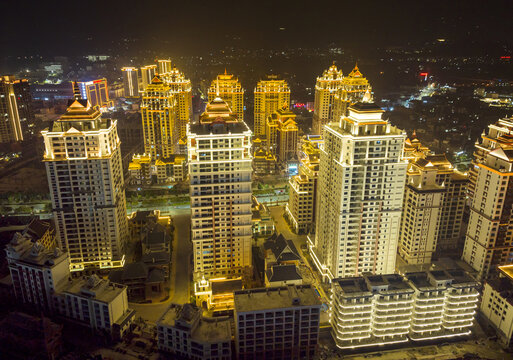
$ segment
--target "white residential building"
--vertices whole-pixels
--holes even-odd
[[[227,278],[240,276],[251,268],[252,211],[251,187],[252,175],[251,132],[247,125],[237,117],[223,100],[217,98],[208,104],[198,123],[190,124],[187,137],[190,181],[191,214],[191,229],[194,258],[194,280],[203,280],[215,277],[223,277]]]
[[[316,206],[316,227],[315,239],[310,239],[310,249],[314,262],[325,280],[341,277],[354,276],[367,272],[378,274],[394,273],[405,182],[407,161],[403,159],[403,145],[407,135],[382,118],[383,110],[374,104],[361,102],[351,106],[348,117],[343,117],[340,122],[326,125],[324,129],[324,147],[321,151]]]
[[[51,124],[50,128],[42,131],[45,147],[44,160],[46,167],[54,217],[61,248],[69,253],[71,271],[83,270],[87,268],[101,268],[121,267],[124,263],[125,244],[128,237],[126,206],[120,148],[120,142],[117,132],[117,120],[102,119],[100,111],[93,107],[86,100],[74,99],[65,114]]]
[[[470,182],[469,186],[471,198],[469,219],[462,259],[468,263],[477,272],[480,279],[486,278],[489,274],[497,271],[497,266],[513,263],[513,176],[513,118],[499,120],[497,123],[489,125],[488,134],[482,134],[482,143],[476,142],[474,165],[470,174]]]
[[[462,270],[448,270],[413,273],[408,273],[403,276],[397,274],[383,275],[367,275],[356,277],[333,279],[332,284],[330,319],[332,327],[332,334],[338,348],[349,349],[413,341],[433,340],[437,339],[442,342],[446,338],[470,335],[475,318],[479,297],[479,284]]]

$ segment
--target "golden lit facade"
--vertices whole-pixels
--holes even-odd
[[[456,170],[443,154],[430,154],[428,148],[423,146],[414,134],[412,140],[407,139],[405,143],[405,156],[409,157],[406,182],[398,252],[402,259],[408,264],[430,264],[435,251],[443,254],[457,249],[462,224],[468,180],[468,176]]]
[[[124,266],[125,245],[128,239],[128,231],[123,173],[120,149],[120,142],[117,132],[117,120],[102,119],[98,108],[93,108],[85,99],[72,101],[65,114],[51,124],[50,128],[42,131],[45,147],[44,160],[46,167],[55,223],[61,248],[69,253],[71,271],[79,271],[88,268],[100,269]]]
[[[299,152],[300,162],[298,175],[292,176],[289,181],[289,201],[286,206],[285,214],[288,221],[296,233],[301,233],[305,234],[314,228],[315,218],[315,204],[320,155],[320,148],[323,142],[321,135],[306,135],[301,140],[301,149]]]
[[[314,134],[321,134],[322,128],[326,123],[340,120],[334,118],[334,100],[336,92],[342,87],[343,79],[343,75],[342,70],[340,70],[333,64],[329,69],[324,71],[322,76],[317,78],[315,90],[314,112],[313,117],[312,130]]]
[[[266,123],[266,131],[267,151],[274,156],[281,165],[285,165],[290,160],[297,158],[297,139],[298,129],[296,121],[295,122],[296,115],[286,107],[284,107],[277,110],[268,116]]]
[[[142,95],[141,112],[143,128],[144,144],[144,152],[152,157],[153,159],[166,158],[175,153],[175,149],[178,145],[179,133],[177,115],[177,102],[175,97],[171,91],[171,87],[156,75]]]
[[[113,102],[109,98],[108,84],[106,78],[83,82],[78,82],[78,86],[80,93],[81,98],[88,100],[92,107],[96,107],[107,108],[112,106]]]
[[[177,146],[175,148],[175,153],[185,154],[187,141],[186,142],[187,130],[187,126],[192,116],[192,90],[191,81],[185,77],[184,73],[183,73],[176,68],[174,68],[166,74],[161,76],[162,81],[169,87],[171,94],[174,98],[176,104],[175,111],[176,122],[175,127],[176,134],[178,138]]]
[[[357,103],[359,101],[363,101],[365,96],[370,97],[365,101],[370,101],[372,89],[368,81],[360,71],[356,64],[354,68],[343,80],[341,86],[334,95],[333,102],[333,118],[335,121],[339,121],[341,117],[346,116],[348,108],[351,104]]]
[[[145,91],[148,85],[149,85],[156,74],[157,70],[157,65],[148,65],[140,68],[141,74],[141,86],[140,90],[141,92]]]
[[[157,73],[160,75],[164,75],[170,73],[172,70],[172,64],[170,59],[160,59],[158,60],[157,61]]]
[[[138,73],[138,69],[134,67],[122,67],[123,78],[123,82],[124,96],[127,97],[139,97],[139,90]]]
[[[254,90],[254,130],[256,138],[265,136],[266,128],[266,121],[267,117],[282,107],[290,108],[290,89],[288,84],[285,80],[281,80],[275,75],[268,75],[265,80],[260,80]]]
[[[4,76],[0,78],[0,143],[8,143],[22,141],[23,139],[23,135],[20,120],[20,116],[16,96],[14,89],[14,84],[15,80],[14,77]]]
[[[213,80],[208,91],[208,101],[211,102],[217,97],[219,97],[227,102],[227,103],[234,113],[236,113],[239,119],[244,120],[244,93],[245,91],[242,86],[237,77],[232,74],[227,74],[225,69],[225,73],[217,76],[215,80]]]
[[[239,277],[251,269],[252,260],[251,253],[252,225],[252,186],[251,131],[245,123],[239,120],[222,99],[217,98],[208,104],[198,123],[190,124],[187,138],[188,144],[188,157],[190,181],[191,217],[191,231],[194,259],[194,279],[197,283],[196,294],[206,287],[210,278],[229,278]]]
[[[513,118],[505,118],[489,125],[487,133],[483,133],[481,142],[476,142],[475,158],[470,176],[471,191],[470,212],[462,259],[468,263],[477,273],[478,279],[483,279],[496,272],[498,266],[513,263],[513,139]]]

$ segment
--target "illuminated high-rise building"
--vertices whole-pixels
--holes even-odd
[[[175,124],[174,131],[176,132],[177,144],[175,147],[175,153],[180,153],[185,154],[187,145],[186,137],[187,135],[187,126],[192,116],[192,90],[191,81],[185,77],[184,73],[175,68],[174,67],[171,71],[164,75],[160,76],[163,82],[169,87],[171,95],[173,96],[176,104],[175,109]]]
[[[22,141],[23,139],[22,127],[21,127],[19,110],[14,87],[14,77],[10,76],[0,77],[0,143],[8,143]]]
[[[177,121],[176,114],[177,101],[171,92],[170,86],[162,81],[160,76],[156,75],[146,89],[142,94],[141,112],[143,128],[144,144],[144,153],[150,155],[152,159],[167,158],[175,153],[175,148],[179,139],[179,135],[176,130]]]
[[[46,166],[54,217],[61,248],[69,253],[71,271],[77,271],[92,268],[99,269],[123,266],[125,250],[128,234],[123,173],[120,149],[120,143],[117,133],[117,120],[103,119],[98,109],[92,107],[87,100],[75,99],[69,106],[66,112],[47,129],[42,132],[45,145],[44,161]]]
[[[470,173],[470,184],[471,192],[470,213],[462,258],[476,271],[479,279],[487,278],[490,273],[495,273],[498,266],[513,263],[513,118],[504,118],[488,126],[488,132],[481,135],[482,141],[477,141],[474,162],[474,167]]]
[[[148,65],[140,68],[141,72],[141,86],[140,90],[141,92],[145,91],[147,87],[151,82],[155,75],[157,70],[157,65]]]
[[[395,269],[396,257],[405,184],[407,161],[403,159],[403,147],[406,134],[382,118],[383,110],[373,103],[360,102],[349,107],[349,115],[340,120],[326,125],[323,132],[324,146],[320,153],[320,164],[316,205],[315,239],[309,239],[312,257],[323,278],[330,280],[337,277],[357,276],[364,273],[383,274],[393,273]]]
[[[127,97],[139,97],[139,90],[138,73],[138,69],[134,67],[122,67],[123,76],[123,80],[124,96]]]
[[[321,134],[322,126],[330,122],[341,120],[334,118],[334,99],[335,95],[342,85],[343,77],[342,70],[337,69],[336,65],[334,64],[328,68],[330,69],[324,71],[322,76],[317,78],[315,89],[315,97],[312,130],[314,134]]]
[[[297,156],[297,137],[298,129],[296,121],[295,122],[296,115],[285,106],[277,110],[268,116],[266,123],[266,130],[265,134],[267,142],[267,149],[269,153],[276,157],[277,161],[282,165],[285,166],[289,160],[294,160]]]
[[[92,107],[111,107],[113,103],[109,98],[109,94],[107,81],[106,77],[101,79],[90,81],[86,81],[78,82],[78,86],[80,91],[81,98],[86,100],[90,103]]]
[[[203,282],[215,278],[230,278],[242,276],[252,265],[251,247],[252,231],[252,174],[251,131],[245,123],[237,118],[237,116],[222,99],[217,98],[208,104],[198,123],[189,124],[187,139],[190,181],[191,217],[191,231],[194,259],[194,278],[197,283],[196,292]]]
[[[240,120],[244,120],[244,93],[245,91],[242,86],[237,77],[232,74],[227,74],[225,69],[225,73],[217,76],[215,80],[213,80],[208,91],[208,101],[212,102],[217,96],[224,100],[238,117]]]
[[[289,180],[289,200],[285,210],[286,218],[296,233],[307,233],[314,228],[315,220],[315,205],[319,167],[320,151],[323,142],[321,135],[305,135],[301,140],[301,148],[299,152],[299,158],[300,162],[299,166],[298,175],[292,176]]]
[[[277,75],[268,75],[265,79],[258,82],[254,90],[254,132],[256,137],[264,137],[266,129],[266,121],[267,117],[282,107],[290,108],[290,89],[288,83],[284,80],[279,79]]]
[[[334,95],[333,100],[333,118],[335,121],[339,121],[341,117],[346,116],[348,108],[350,105],[363,100],[366,93],[371,94],[372,89],[368,81],[359,70],[358,66],[356,64],[354,68],[349,74],[343,78],[342,83]]]
[[[172,71],[172,64],[170,59],[161,59],[157,60],[157,71],[159,75],[164,75]]]
[[[430,264],[435,251],[443,253],[457,248],[461,229],[467,190],[468,176],[456,170],[443,154],[430,154],[428,148],[424,147],[414,134],[412,140],[407,139],[405,145],[405,157],[409,158],[404,198],[403,211],[398,251],[402,259],[408,264]]]

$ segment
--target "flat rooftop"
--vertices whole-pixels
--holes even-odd
[[[190,132],[194,134],[200,135],[221,134],[242,134],[245,132],[250,131],[247,125],[244,122],[240,121],[238,122],[233,122],[205,123],[201,124],[201,123],[190,124]]]
[[[319,306],[320,308],[321,303],[312,285],[288,285],[288,286],[242,290],[234,292],[234,307],[237,312],[243,312],[267,310],[282,308],[287,308],[307,306]]]
[[[192,339],[201,342],[207,342],[211,343],[224,341],[225,342],[231,342],[231,326],[229,317],[209,318],[200,318],[198,325],[194,330],[192,334]]]
[[[417,272],[413,273],[409,273],[405,274],[406,279],[410,281],[413,285],[413,286],[419,290],[436,288],[429,280],[429,276],[427,272]]]
[[[87,278],[74,279],[64,285],[62,291],[75,295],[89,298],[106,303],[110,303],[124,291],[126,287],[123,285],[113,283],[108,280],[98,278],[95,274]]]
[[[363,277],[351,277],[349,278],[342,278],[334,279],[332,282],[336,283],[341,289],[344,294],[353,295],[361,294],[363,295],[368,294],[370,297],[371,293]]]
[[[401,275],[395,274],[389,274],[385,275],[368,275],[363,277],[366,279],[368,285],[372,287],[377,286],[386,286],[386,291],[412,290],[411,286],[407,283]]]

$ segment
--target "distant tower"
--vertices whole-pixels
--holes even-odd
[[[151,82],[151,81],[155,75],[157,70],[157,65],[148,65],[140,68],[141,72],[141,86],[140,90],[141,92],[145,91],[147,87]]]
[[[267,117],[284,106],[289,109],[290,105],[290,89],[288,83],[284,80],[279,79],[277,75],[269,75],[263,80],[259,81],[254,90],[254,131],[256,137],[265,137],[266,121]]]
[[[139,97],[139,92],[138,73],[138,69],[134,67],[122,67],[123,76],[124,96],[128,98],[131,97]]]
[[[0,143],[8,143],[22,141],[23,137],[22,129],[20,121],[20,117],[14,85],[15,80],[13,76],[4,76],[0,78]]]
[[[217,98],[208,104],[198,123],[190,124],[188,135],[188,151],[190,182],[191,214],[191,229],[194,259],[194,277],[197,282],[202,279],[239,277],[252,266],[251,250],[252,228],[251,219],[252,189],[251,185],[252,177],[251,132],[247,125],[236,116],[222,99]]]
[[[347,76],[344,77],[340,86],[334,95],[333,100],[333,117],[334,121],[339,121],[341,117],[346,116],[347,112],[349,106],[360,101],[364,101],[364,96],[368,93],[367,97],[365,101],[369,103],[369,97],[371,97],[371,87],[368,81],[360,71],[356,64],[354,68]]]
[[[159,75],[155,75],[151,82],[142,94],[141,112],[143,128],[144,144],[145,153],[149,155],[154,159],[162,158],[166,158],[175,153],[175,148],[178,144],[179,136],[177,117],[177,101],[171,91],[171,87],[163,81]]]
[[[89,101],[92,107],[103,107],[103,108],[112,106],[112,102],[109,98],[108,84],[106,78],[103,78],[95,80],[89,81],[85,81],[77,82],[80,90],[81,98]]]
[[[395,269],[396,257],[407,164],[402,155],[406,134],[381,118],[383,110],[372,103],[357,103],[349,107],[349,116],[342,118],[340,122],[328,124],[323,128],[324,148],[320,153],[320,163],[316,207],[315,241],[310,245],[314,262],[325,280],[340,277],[357,276],[364,273],[385,274],[393,273]]]
[[[334,63],[329,69],[324,71],[322,76],[317,78],[315,90],[315,97],[312,130],[314,134],[321,134],[323,125],[333,121],[338,121],[341,119],[334,119],[334,97],[336,93],[342,86],[343,76],[342,70],[338,70]]]
[[[180,71],[175,67],[168,73],[160,76],[165,85],[169,86],[170,93],[174,98],[176,104],[175,109],[175,117],[176,115],[174,130],[176,133],[175,139],[178,139],[174,149],[175,153],[185,154],[187,145],[186,137],[187,135],[187,128],[192,116],[192,90],[191,81],[185,77],[184,73]]]
[[[60,247],[69,253],[71,271],[79,271],[88,268],[100,269],[123,266],[125,259],[125,245],[128,239],[128,230],[122,164],[116,120],[102,118],[99,110],[91,107],[87,100],[75,99],[70,104],[65,114],[51,124],[50,128],[42,131],[45,147],[44,158],[57,232],[60,240]]]
[[[170,59],[160,59],[158,60],[157,61],[157,67],[158,65],[157,71],[159,75],[164,75],[172,71],[172,64]]]
[[[225,73],[217,76],[215,80],[213,80],[208,91],[208,101],[211,102],[217,97],[219,97],[225,101],[236,115],[240,120],[244,120],[244,93],[245,91],[242,87],[237,77],[232,74],[227,74],[225,69]]]
[[[462,258],[476,271],[479,279],[486,279],[490,273],[496,273],[499,266],[513,263],[513,117],[501,119],[494,124],[489,125],[487,133],[483,133],[481,142],[476,142],[475,158],[470,173],[470,213]]]

